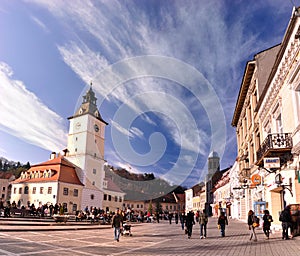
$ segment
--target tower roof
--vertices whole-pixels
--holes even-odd
[[[216,151],[212,151],[209,155],[208,157],[211,158],[219,158],[218,153]]]
[[[79,108],[72,117],[67,118],[69,119],[79,116],[87,114],[89,114],[93,116],[107,125],[108,124],[107,122],[103,120],[97,107],[97,99],[94,92],[92,88],[92,83],[89,89],[83,97],[83,100],[81,105]]]

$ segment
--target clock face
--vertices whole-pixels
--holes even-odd
[[[80,129],[81,125],[80,121],[79,123],[78,121],[75,126],[76,129]]]
[[[98,132],[99,130],[99,128],[97,124],[95,124],[94,127],[95,132]]]

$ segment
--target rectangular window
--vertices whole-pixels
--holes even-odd
[[[283,124],[282,126],[281,112],[276,119],[277,132],[279,133],[283,133]]]
[[[48,192],[46,193],[51,194],[52,194],[52,187],[48,187]]]
[[[139,204],[137,204],[137,208],[139,208]]]
[[[63,190],[63,195],[68,195],[68,188],[65,187]]]
[[[5,187],[4,188],[3,186],[2,191],[5,191]]]
[[[77,204],[73,204],[73,206],[72,211],[75,212],[77,211]]]
[[[93,174],[96,174],[96,169],[93,169]]]
[[[16,188],[14,188],[14,194],[16,194]]]
[[[40,187],[40,194],[44,194],[43,193],[44,188],[42,187]]]
[[[104,198],[103,198],[106,202],[107,198],[107,194],[104,194]]]
[[[143,208],[143,204],[142,203],[140,208]]]
[[[33,189],[32,193],[35,194],[36,194],[36,187],[33,187]]]
[[[115,197],[115,202],[119,201],[118,200],[118,197],[116,195]]]
[[[108,196],[108,201],[111,201],[111,195]]]
[[[22,194],[22,188],[19,188],[19,194]]]
[[[73,192],[74,197],[78,197],[78,189],[74,189],[74,194]]]
[[[122,202],[122,197],[119,197],[119,202]]]
[[[66,203],[61,204],[63,205],[64,212],[65,212],[69,211],[67,209],[67,203]]]

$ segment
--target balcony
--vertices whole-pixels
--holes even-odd
[[[250,179],[250,175],[251,177],[250,172],[251,169],[246,167],[247,168],[243,168],[240,172],[240,175],[243,180],[246,179]]]
[[[257,152],[257,160],[256,165],[261,166],[263,166],[263,159],[266,157],[280,157],[280,164],[282,165],[284,164],[292,158],[291,152],[292,146],[292,138],[290,133],[277,133],[273,134],[269,134],[260,146],[259,150]]]

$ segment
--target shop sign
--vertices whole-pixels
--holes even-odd
[[[278,157],[272,157],[268,158],[264,158],[264,168],[280,168],[280,158]]]

